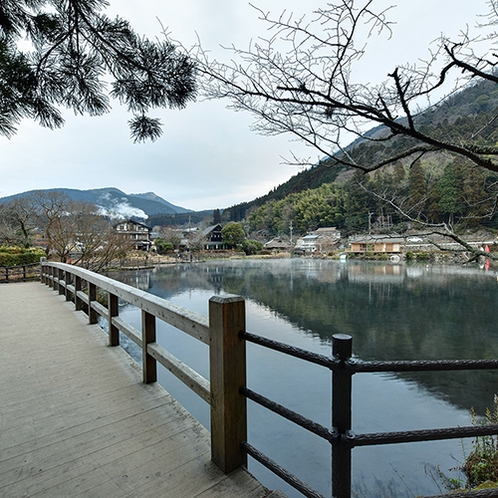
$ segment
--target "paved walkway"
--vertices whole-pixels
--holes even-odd
[[[87,324],[86,315],[74,311],[74,306],[49,288],[39,283],[0,284],[0,494],[3,498],[40,497],[52,498],[65,497],[164,497],[185,498],[232,497],[261,498],[270,493],[246,471],[239,470],[226,477],[210,460],[209,433],[159,385],[143,385],[138,367],[121,348],[107,348],[107,335],[98,327]]]

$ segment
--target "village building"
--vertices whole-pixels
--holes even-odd
[[[315,253],[318,249],[318,241],[319,235],[307,235],[298,239],[295,246],[294,251],[298,253],[306,253],[310,254]]]
[[[337,241],[341,238],[341,234],[337,229],[336,227],[322,227],[310,232],[310,234],[315,235],[317,235],[323,237],[328,237],[333,240]]]
[[[293,247],[291,243],[287,241],[284,241],[281,237],[277,237],[265,243],[263,247],[266,250],[277,252],[283,251],[283,252],[287,251],[292,250]]]
[[[324,227],[313,231],[307,235],[298,239],[293,252],[304,254],[323,253],[334,249],[339,242],[341,237],[339,231],[337,231],[336,227]]]
[[[208,227],[202,230],[200,234],[196,236],[194,242],[202,245],[202,249],[207,250],[221,250],[225,249],[222,236],[222,228],[221,224],[217,224]]]
[[[398,254],[403,252],[404,244],[405,240],[401,237],[392,237],[388,235],[367,235],[363,236],[360,236],[350,240],[350,247],[349,252],[356,253],[365,253],[369,252],[374,253]]]
[[[152,244],[151,237],[151,233],[152,231],[150,227],[142,223],[129,219],[120,222],[114,226],[114,228],[117,234],[133,244],[134,249],[139,250],[149,251]]]

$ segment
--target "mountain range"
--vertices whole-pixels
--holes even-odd
[[[191,210],[178,206],[174,205],[152,192],[133,194],[127,194],[117,188],[109,187],[105,188],[83,190],[63,188],[43,189],[29,191],[5,197],[0,198],[0,204],[5,203],[17,198],[21,198],[32,194],[36,192],[59,192],[66,195],[74,201],[83,201],[95,204],[103,214],[113,217],[135,218],[144,220],[153,215],[162,214],[176,214],[192,212]]]
[[[83,190],[60,188],[48,189],[41,192],[55,191],[62,192],[75,201],[85,201],[93,203],[99,207],[103,213],[111,216],[132,217],[142,219],[153,217],[154,224],[183,224],[190,221],[194,222],[194,211],[174,205],[152,192],[136,194],[127,194],[116,188],[111,187],[97,189]],[[468,131],[467,118],[481,114],[492,113],[498,109],[498,90],[495,83],[485,81],[469,87],[447,99],[437,107],[421,113],[417,119],[425,126],[434,127],[444,124],[449,131],[463,137]],[[317,188],[323,184],[339,181],[352,173],[351,169],[344,166],[337,166],[331,158],[324,158],[318,164],[295,175],[286,182],[274,188],[264,196],[226,208],[222,219],[238,221],[246,218],[248,213],[266,202],[280,200],[290,194]],[[390,142],[389,147],[370,144],[363,139],[356,140],[347,147],[348,154],[360,153],[365,156],[379,160],[385,155],[395,155],[397,147],[403,146],[403,137]],[[31,191],[0,198],[0,204],[36,192]],[[375,127],[366,134],[372,136],[383,132],[382,127]],[[211,215],[212,211],[197,212],[199,220]]]

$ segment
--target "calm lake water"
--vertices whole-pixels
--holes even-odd
[[[330,355],[332,334],[343,333],[352,335],[354,356],[365,360],[498,358],[498,283],[496,273],[468,267],[399,265],[351,261],[345,262],[303,259],[281,260],[235,260],[165,266],[150,270],[112,274],[117,279],[183,306],[207,315],[209,298],[216,294],[237,294],[247,299],[247,331],[321,353]],[[470,410],[473,406],[479,414],[492,407],[498,374],[487,372],[448,372],[409,374],[356,374],[353,379],[353,430],[362,433],[470,425]],[[438,494],[444,490],[435,470],[437,465],[447,476],[458,477],[457,468],[471,447],[471,441],[450,441],[379,446],[353,449],[353,478],[355,497],[397,497]],[[248,344],[248,387],[326,426],[331,426],[331,374],[323,368]],[[248,401],[249,442],[326,496],[330,496],[330,448],[327,443]],[[158,321],[158,342],[203,375],[209,378],[207,346]],[[161,366],[159,380],[204,426],[209,427],[209,407]],[[251,459],[248,468],[269,488],[282,490],[290,497],[302,496]],[[140,314],[136,308],[124,306],[119,313],[135,327],[140,328]],[[133,343],[123,338],[131,354],[140,359],[140,353]]]

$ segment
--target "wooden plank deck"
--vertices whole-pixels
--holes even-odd
[[[98,326],[88,325],[86,317],[49,288],[37,283],[0,284],[0,495],[4,498],[41,497],[153,497],[198,498],[231,497],[260,498],[270,496],[284,496],[276,491],[273,495],[245,470],[237,470],[227,477],[210,461],[210,434],[160,386],[142,384],[139,368],[120,347],[107,347],[107,336]]]

